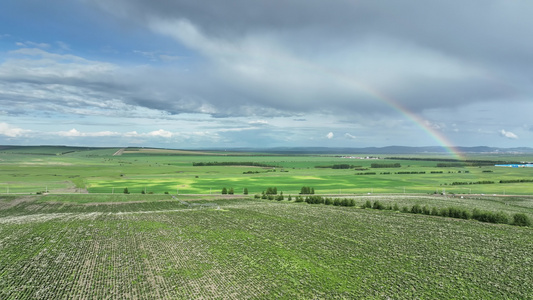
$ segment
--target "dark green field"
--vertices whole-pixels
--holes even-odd
[[[358,207],[341,207],[280,201],[235,199],[201,200],[186,198],[189,203],[218,203],[221,209],[200,208],[192,209],[168,197],[144,195],[91,196],[87,195],[50,196],[1,196],[0,211],[0,299],[54,298],[111,299],[196,298],[220,299],[265,298],[304,299],[327,298],[425,299],[446,298],[484,299],[501,298],[526,299],[532,295],[533,228],[483,223],[473,220],[465,220],[359,208],[368,197],[356,198]],[[412,199],[400,196],[387,199],[402,204],[410,203]],[[428,196],[417,200],[429,203],[439,203]],[[479,200],[478,206],[484,206],[488,201]]]
[[[424,160],[356,160],[333,156],[288,156],[216,153],[151,150],[125,152],[120,156],[112,156],[118,149],[95,149],[48,147],[41,149],[13,149],[0,153],[0,269],[0,299],[457,299],[530,299],[533,294],[533,227],[515,223],[515,215],[533,220],[532,182],[499,183],[500,180],[532,179],[532,168],[513,169],[465,164],[438,168],[435,157]],[[302,186],[314,187],[316,196],[349,199],[354,206],[310,204],[296,200]],[[270,186],[285,194],[284,201],[254,199]],[[474,218],[474,211],[506,217],[506,224],[496,224]],[[441,215],[451,209],[468,214],[466,219]],[[356,165],[348,169],[316,168],[338,164]],[[401,165],[393,168],[372,168],[372,163]],[[234,188],[236,195],[220,195],[223,187]],[[207,162],[227,163],[223,166],[192,166]],[[244,162],[261,163],[277,167],[239,165]],[[517,159],[499,156],[494,161]],[[466,185],[452,185],[453,182],[473,182]],[[242,188],[248,188],[250,195],[242,195]],[[416,206],[427,211],[413,213]],[[376,209],[364,208],[368,202]],[[488,180],[495,183],[474,183]],[[127,187],[131,194],[122,193]],[[356,175],[368,172],[377,174]]]

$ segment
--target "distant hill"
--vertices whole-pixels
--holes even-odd
[[[378,155],[401,154],[442,154],[450,153],[447,148],[439,146],[413,147],[405,146],[387,146],[385,147],[365,147],[361,148],[341,147],[336,148],[332,147],[285,147],[263,148],[213,148],[195,149],[193,150],[214,151],[224,151],[224,153],[232,152],[233,155],[246,152],[250,154],[258,153],[271,154],[353,154]],[[116,147],[81,147],[59,146],[20,146],[0,145],[0,152],[9,153],[41,154],[54,155],[58,155],[78,151],[83,151],[99,149],[108,149]],[[527,147],[505,148],[481,146],[475,147],[456,147],[456,150],[463,153],[496,153],[509,154],[513,153],[528,154],[533,154],[533,148]],[[176,149],[166,149],[169,150],[178,150]]]
[[[281,154],[371,154],[412,154],[435,153],[449,153],[448,148],[437,146],[415,147],[403,146],[388,146],[384,147],[374,147],[352,148],[340,148],[318,147],[287,147],[265,148],[236,148],[230,149],[234,151],[259,152]],[[483,146],[479,146],[475,147],[456,147],[456,150],[463,153],[527,153],[525,154],[533,153],[533,148],[526,147],[512,148],[503,148]]]

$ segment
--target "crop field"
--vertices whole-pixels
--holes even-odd
[[[509,155],[471,155],[467,161],[451,161],[441,155],[380,157],[376,159],[356,159],[330,155],[283,155],[154,149],[80,148],[56,147],[0,147],[0,299],[437,299],[532,299],[533,285],[533,168],[495,168],[496,162],[532,161],[529,157]],[[298,198],[302,187],[312,187],[317,197],[331,197],[329,203],[317,204]],[[282,199],[266,200],[263,192],[274,188],[285,195]],[[351,205],[332,204],[335,197],[347,199]],[[223,188],[233,189],[235,194],[221,194]],[[519,224],[519,217],[528,220],[529,224]]]
[[[511,168],[495,167],[495,163],[504,162],[531,161],[533,158],[513,155],[471,155],[466,158],[471,162],[446,162],[447,157],[442,155],[410,156],[393,155],[374,157],[380,159],[355,159],[337,155],[283,155],[152,149],[127,149],[121,152],[119,148],[92,149],[63,147],[16,147],[12,149],[0,149],[0,194],[49,192],[56,193],[123,193],[126,187],[130,193],[179,194],[219,194],[224,187],[233,189],[241,195],[246,188],[250,194],[260,193],[269,187],[275,186],[286,194],[298,194],[302,186],[312,186],[319,194],[416,193],[493,194],[504,195],[533,195],[533,168]],[[348,169],[336,169],[332,167],[346,165]],[[391,166],[396,163],[398,167],[372,167],[386,165]]]
[[[221,209],[191,209],[167,195],[72,195],[16,196],[0,196],[0,299],[189,299],[194,298],[219,299],[273,298],[294,299],[329,298],[422,299],[449,298],[484,299],[501,298],[528,299],[533,293],[533,247],[532,228],[378,210],[361,209],[360,204],[373,197],[362,196],[356,199],[357,207],[344,207],[266,200],[185,197],[188,202],[216,202]],[[387,201],[396,201],[402,205],[414,200],[404,196],[390,196]],[[426,196],[417,200],[436,205],[445,199]],[[518,207],[523,211],[532,212],[531,201],[524,200]],[[505,201],[499,198],[490,200],[479,199],[477,205],[485,207],[491,202]]]

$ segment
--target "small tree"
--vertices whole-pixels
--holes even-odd
[[[224,195],[228,193],[228,191],[226,187],[225,186],[222,190],[222,194],[224,194]]]
[[[243,194],[246,195],[248,195],[248,189],[246,188],[243,189]]]
[[[123,193],[125,194],[129,194],[129,192],[128,188],[124,188]]]
[[[232,187],[228,190],[228,194],[233,195],[234,193],[234,189]]]
[[[375,201],[372,207],[374,209],[382,210],[386,207],[383,204],[378,201]]]
[[[514,225],[521,226],[531,226],[531,222],[527,215],[526,215],[522,213],[517,213],[513,215],[513,220],[512,224]]]
[[[397,203],[395,203],[392,209],[392,210],[396,211],[400,211],[400,209]]]

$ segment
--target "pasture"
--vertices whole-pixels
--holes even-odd
[[[528,299],[532,294],[533,227],[509,225],[517,214],[533,220],[533,168],[498,168],[478,161],[515,161],[529,158],[510,156],[471,156],[469,162],[443,164],[442,156],[397,157],[393,159],[350,159],[339,156],[287,155],[135,149],[127,149],[114,156],[119,149],[96,149],[57,147],[0,149],[0,299],[277,299],[436,299],[462,298],[469,299]],[[472,218],[463,219],[431,214],[429,210],[441,212],[449,208],[472,213],[475,209],[509,216],[509,224],[484,223]],[[302,186],[311,186],[322,197],[348,197],[355,206],[312,204],[295,200]],[[257,199],[268,187],[275,187],[286,196],[281,201]],[[364,205],[377,202],[388,209],[367,209]],[[409,213],[414,206],[425,208],[429,213]],[[223,187],[235,189],[235,195],[221,195]],[[336,167],[349,164],[347,170]]]
[[[533,194],[533,172],[533,168],[511,168],[495,167],[496,162],[508,161],[512,162],[525,160],[529,157],[507,155],[469,155],[467,159],[484,163],[446,163],[442,155],[432,155],[408,157],[379,155],[378,159],[353,159],[331,155],[284,155],[151,149],[127,149],[119,156],[112,156],[120,149],[93,149],[62,147],[22,147],[0,151],[0,194],[49,192],[56,193],[86,192],[93,193],[122,193],[126,187],[130,193],[179,194],[219,194],[224,187],[234,189],[236,194],[242,194],[245,188],[252,194],[260,193],[269,187],[276,187],[285,194],[297,194],[302,186],[311,186],[320,194],[343,194],[391,193],[395,194],[432,193],[522,195]],[[399,168],[373,168],[371,164],[400,164]],[[336,165],[349,165],[349,169],[332,169]]]

